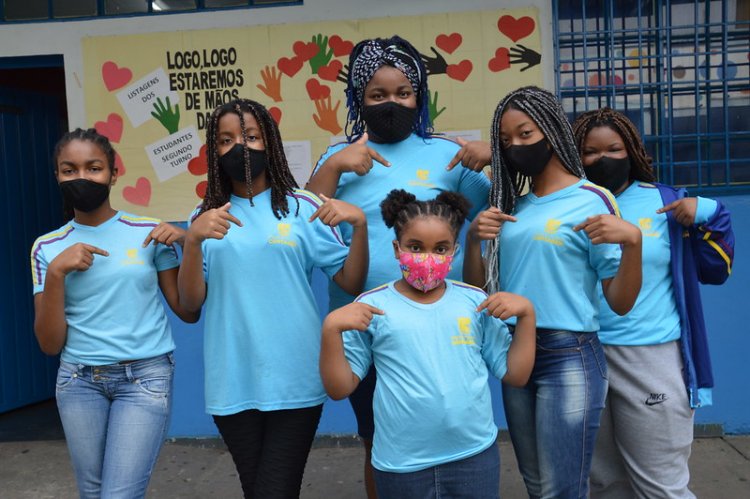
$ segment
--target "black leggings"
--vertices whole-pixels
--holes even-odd
[[[306,462],[319,423],[323,405],[299,409],[270,411],[248,410],[236,414],[224,416],[213,416],[214,421],[220,432],[231,454],[239,475],[245,498],[270,498],[275,499],[298,498]]]

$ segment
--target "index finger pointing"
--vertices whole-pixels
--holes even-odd
[[[679,205],[681,200],[676,200],[660,208],[656,211],[657,214],[666,213],[664,212],[670,211],[674,209]]]
[[[92,245],[84,244],[85,249],[93,254],[96,254],[107,257],[109,254],[108,252]]]
[[[381,156],[378,152],[371,148],[368,148],[368,152],[371,158],[378,162],[387,167],[391,167],[391,163]]]
[[[451,160],[446,167],[446,170],[451,170],[459,163],[460,163],[463,158],[463,154],[464,150],[463,148],[457,152]]]
[[[368,304],[365,304],[368,310],[374,314],[379,315],[383,315],[386,313],[381,309],[380,309]]]
[[[242,227],[242,222],[229,212],[225,212],[225,215],[221,218],[224,218],[229,221],[232,222],[238,226]]]

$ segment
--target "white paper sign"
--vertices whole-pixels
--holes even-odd
[[[476,129],[474,130],[465,130],[445,131],[444,136],[448,138],[454,139],[459,137],[467,141],[473,141],[482,140],[481,134],[481,130]]]
[[[311,176],[311,145],[310,141],[284,141],[284,151],[292,174],[300,187],[303,188]]]
[[[187,171],[188,163],[192,158],[198,156],[202,143],[194,126],[190,126],[182,129],[175,133],[165,138],[146,146],[145,150],[160,182],[163,182],[181,173]]]
[[[138,127],[154,117],[150,113],[155,111],[154,105],[159,97],[163,103],[166,107],[166,98],[169,97],[172,109],[179,100],[178,94],[170,90],[169,80],[163,68],[160,67],[151,73],[145,76],[136,82],[117,93],[117,97],[131,122],[134,127]]]

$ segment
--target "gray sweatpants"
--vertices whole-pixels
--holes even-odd
[[[690,407],[682,372],[683,364],[679,350],[679,345],[677,341],[664,344],[647,346],[604,346],[609,372],[609,389],[598,435],[590,477],[591,498],[623,499],[628,498],[695,498],[688,488],[689,476],[688,462],[693,438],[693,411]]]

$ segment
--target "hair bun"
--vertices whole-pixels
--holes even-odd
[[[466,197],[458,193],[450,191],[443,191],[436,198],[437,202],[442,203],[450,207],[456,214],[459,220],[459,224],[462,225],[468,216],[471,204]]]
[[[400,212],[408,205],[416,201],[416,196],[402,189],[393,189],[380,204],[382,217],[387,227],[392,228]]]

